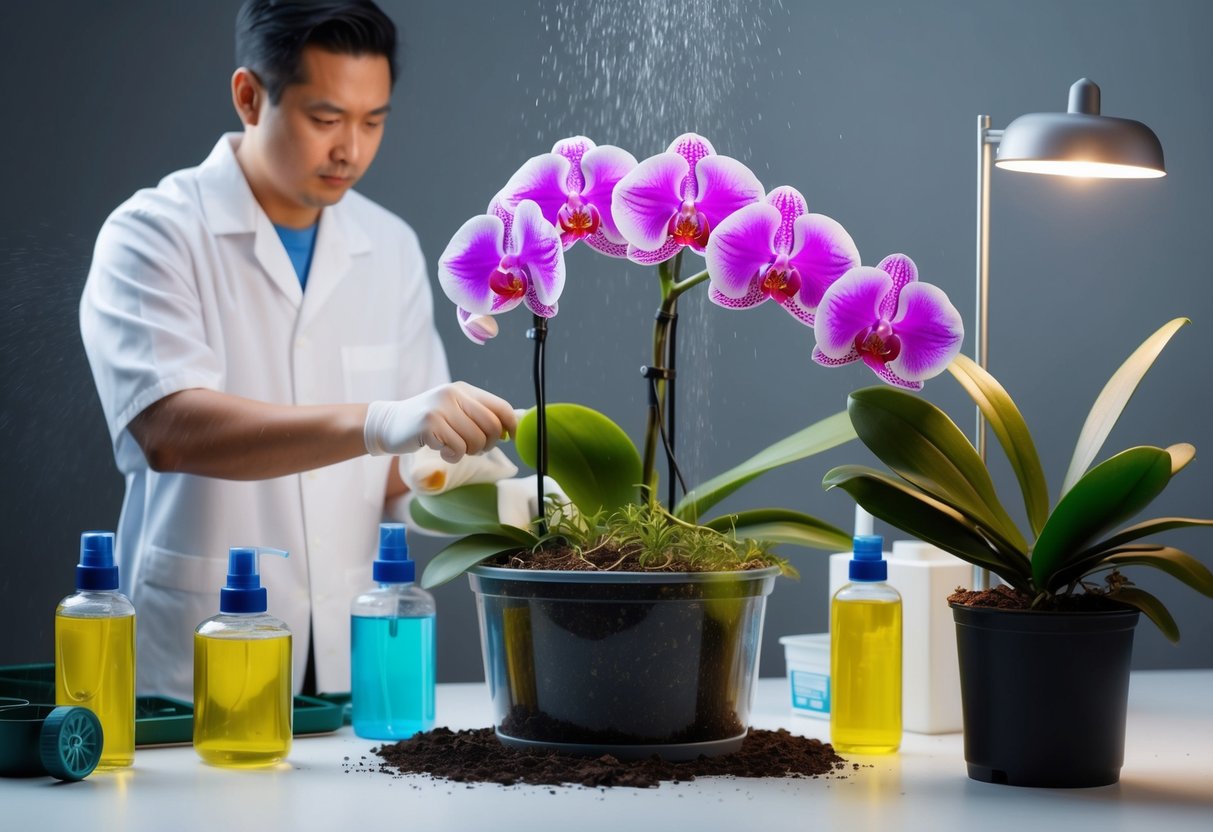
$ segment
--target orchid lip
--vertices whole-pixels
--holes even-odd
[[[895,334],[892,326],[887,320],[881,319],[876,324],[865,329],[858,334],[854,342],[856,350],[862,354],[868,355],[884,363],[890,362],[896,359],[901,351],[901,339]]]
[[[798,270],[793,267],[789,267],[787,255],[781,255],[766,271],[762,276],[759,282],[759,287],[763,294],[780,302],[785,301],[796,296],[800,289],[802,281]]]
[[[599,212],[594,206],[581,203],[580,199],[573,197],[560,210],[558,214],[558,223],[562,231],[572,240],[580,239],[596,234],[601,224],[601,216]]]
[[[527,282],[520,269],[506,266],[506,260],[514,259],[508,256],[503,258],[501,267],[492,273],[489,280],[490,289],[496,294],[506,298],[515,298],[525,295]]]
[[[707,218],[695,208],[693,202],[687,201],[683,205],[678,214],[671,218],[668,228],[668,232],[676,242],[682,245],[689,245],[696,244],[702,247],[706,245],[710,232],[710,228]]]

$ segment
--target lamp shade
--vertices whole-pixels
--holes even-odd
[[[1100,87],[1084,77],[1071,86],[1067,113],[1036,113],[1023,115],[1011,122],[1003,132],[995,160],[998,167],[1014,171],[1099,178],[1153,178],[1166,176],[1162,148],[1155,133],[1142,122],[1100,115]]]

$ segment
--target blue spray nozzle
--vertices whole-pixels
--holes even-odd
[[[114,561],[114,533],[105,531],[90,531],[81,534],[79,563],[76,568],[76,590],[116,590],[119,586],[118,569]]]
[[[415,562],[409,558],[405,527],[403,523],[381,523],[379,529],[379,548],[377,557],[373,564],[373,579],[379,583],[409,583],[415,580]]]
[[[887,564],[883,558],[883,538],[879,535],[858,535],[853,538],[853,557],[849,564],[849,577],[851,581],[863,581],[867,582],[882,581],[887,580]]]
[[[226,584],[220,591],[220,611],[227,613],[253,613],[266,611],[268,606],[267,592],[260,584],[258,557],[263,554],[270,554],[288,558],[288,551],[266,547],[230,547],[229,552],[229,564]]]

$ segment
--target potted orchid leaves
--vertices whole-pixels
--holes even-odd
[[[680,296],[702,285],[721,308],[746,309],[772,301],[817,335],[813,359],[828,367],[863,361],[887,383],[912,390],[943,370],[959,352],[963,331],[960,316],[942,291],[918,280],[913,261],[893,254],[874,267],[863,267],[855,242],[839,222],[809,210],[802,194],[787,185],[767,192],[752,171],[696,134],[684,134],[661,153],[639,162],[627,151],[576,136],[527,161],[492,199],[485,214],[471,218],[456,232],[439,261],[438,278],[467,337],[482,345],[498,334],[497,316],[523,305],[531,312],[536,406],[520,422],[516,445],[520,458],[537,470],[539,515],[524,529],[499,523],[494,485],[470,485],[412,501],[413,521],[434,531],[465,535],[434,557],[421,579],[430,588],[466,572],[477,595],[485,664],[499,738],[510,744],[631,757],[657,753],[669,759],[730,752],[739,746],[747,730],[766,597],[778,573],[795,571],[771,547],[783,543],[835,551],[850,548],[849,534],[809,515],[783,508],[764,508],[710,517],[713,507],[756,477],[856,437],[845,411],[808,426],[723,473],[690,487],[676,460],[677,307]],[[566,280],[565,252],[579,242],[607,256],[655,267],[658,300],[651,364],[642,369],[648,400],[643,446],[637,449],[625,431],[603,414],[575,403],[546,403],[544,344]],[[690,254],[705,257],[706,269],[682,275]],[[564,489],[560,500],[545,495],[548,474]],[[658,456],[666,457],[663,501]]]

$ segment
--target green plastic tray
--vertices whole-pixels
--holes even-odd
[[[136,746],[186,743],[192,742],[193,724],[193,708],[189,702],[162,696],[138,696],[136,700]],[[43,663],[0,667],[0,697],[15,697],[34,703],[54,703],[54,663]],[[293,734],[298,735],[325,733],[339,729],[345,720],[342,696],[348,702],[348,695],[334,694],[331,701],[315,697],[295,696],[293,708]]]

